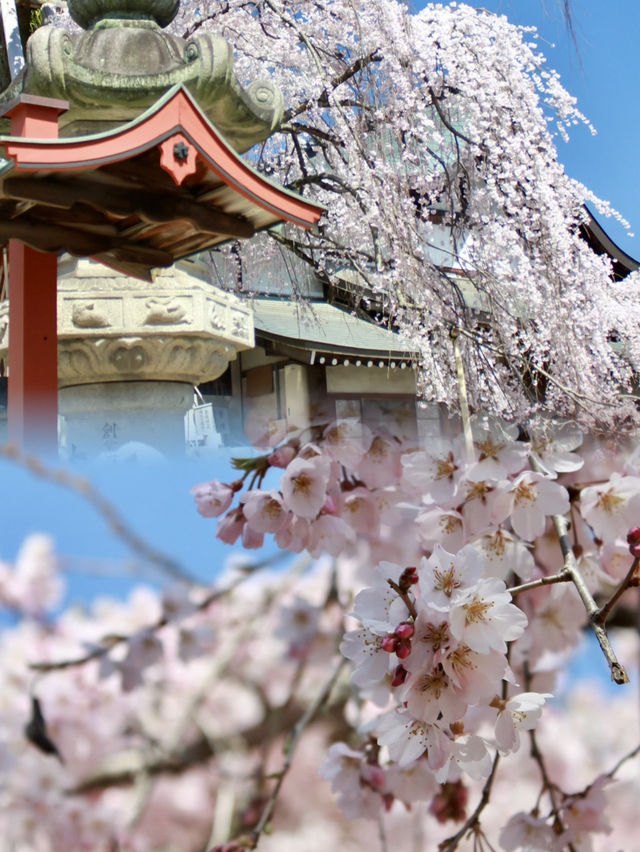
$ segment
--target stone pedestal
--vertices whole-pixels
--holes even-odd
[[[59,395],[59,410],[61,418],[60,451],[69,458],[89,458],[130,448],[134,454],[138,448],[144,458],[146,448],[151,448],[164,456],[174,456],[184,448],[184,414],[193,403],[193,386],[184,382],[106,382],[61,388]],[[146,451],[151,458],[155,454]]]

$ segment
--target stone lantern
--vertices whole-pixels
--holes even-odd
[[[27,42],[25,70],[0,97],[11,133],[0,138],[7,164],[0,171],[0,239],[9,243],[10,309],[0,306],[0,357],[9,349],[9,426],[18,441],[29,423],[53,423],[58,388],[69,443],[84,454],[127,441],[145,439],[163,449],[180,440],[184,411],[192,405],[194,384],[217,378],[240,349],[254,346],[251,314],[234,295],[218,290],[208,280],[204,266],[193,263],[173,264],[231,239],[248,238],[261,229],[286,221],[308,228],[321,217],[322,208],[268,181],[238,155],[274,132],[283,111],[282,96],[272,82],[259,81],[244,89],[233,74],[232,49],[219,37],[202,33],[186,41],[163,31],[177,12],[179,0],[69,0],[69,13],[83,31],[73,34],[54,26],[40,27]],[[83,260],[62,260],[57,300],[49,261],[43,260],[64,252],[75,258],[92,258],[109,268]]]

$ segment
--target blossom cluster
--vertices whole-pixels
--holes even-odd
[[[352,719],[362,743],[334,743],[322,769],[346,815],[372,817],[400,802],[429,801],[431,813],[441,820],[464,818],[469,786],[490,776],[497,760],[517,752],[522,732],[535,730],[570,650],[577,645],[587,619],[583,602],[567,575],[552,518],[569,519],[576,567],[592,594],[607,596],[634,566],[634,529],[640,516],[639,453],[612,452],[594,445],[582,458],[576,451],[584,438],[574,426],[547,427],[529,436],[498,420],[481,416],[471,423],[472,448],[459,437],[436,436],[420,442],[403,421],[386,418],[371,427],[350,418],[299,430],[261,456],[237,462],[244,476],[228,485],[215,481],[191,489],[201,515],[219,518],[218,536],[225,541],[243,540],[245,547],[271,533],[282,548],[336,556],[347,619],[339,650],[351,663],[357,710]],[[528,817],[546,839],[561,823],[564,841],[570,842],[571,821],[556,810],[546,817]],[[510,838],[523,835],[523,825],[515,821],[504,830],[504,849],[519,849]],[[313,647],[313,616],[302,619],[309,629],[298,648]],[[279,487],[261,488],[264,478],[280,475]],[[606,831],[604,822],[592,831]]]

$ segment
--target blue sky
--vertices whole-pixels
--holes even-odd
[[[163,575],[149,570],[123,541],[113,533],[104,517],[74,490],[47,481],[15,462],[0,459],[0,477],[3,506],[0,516],[0,559],[12,561],[25,536],[34,532],[43,532],[53,535],[58,553],[75,569],[70,574],[70,600],[87,599],[96,594],[123,594],[134,583],[162,579]],[[99,492],[115,506],[132,530],[154,548],[177,560],[189,574],[209,583],[232,548],[215,540],[216,521],[199,517],[189,490],[196,483],[216,477],[228,481],[234,477],[228,457],[210,462],[167,462],[153,465],[127,464],[91,464],[74,471],[88,477]],[[65,466],[54,463],[52,468]]]

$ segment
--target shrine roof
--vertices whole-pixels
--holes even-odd
[[[333,305],[318,301],[305,304],[292,304],[291,299],[256,298],[251,301],[257,337],[266,338],[281,346],[289,346],[306,353],[300,360],[308,361],[308,355],[313,351],[319,355],[332,355],[389,360],[393,359],[410,362],[415,360],[415,353],[399,334]]]
[[[179,259],[232,239],[241,239],[285,220],[307,229],[317,221],[325,209],[272,182],[242,159],[209,121],[185,88],[176,85],[141,116],[115,129],[78,137],[42,138],[27,137],[30,127],[40,128],[48,100],[24,96],[6,110],[14,118],[22,110],[21,135],[0,136],[0,145],[8,161],[0,170],[0,243],[14,237],[37,249],[52,252],[66,251],[77,256],[89,256],[126,273],[151,280],[153,267],[167,267]],[[60,101],[49,101],[51,124],[63,108]],[[24,117],[25,112],[41,122],[30,123]]]

